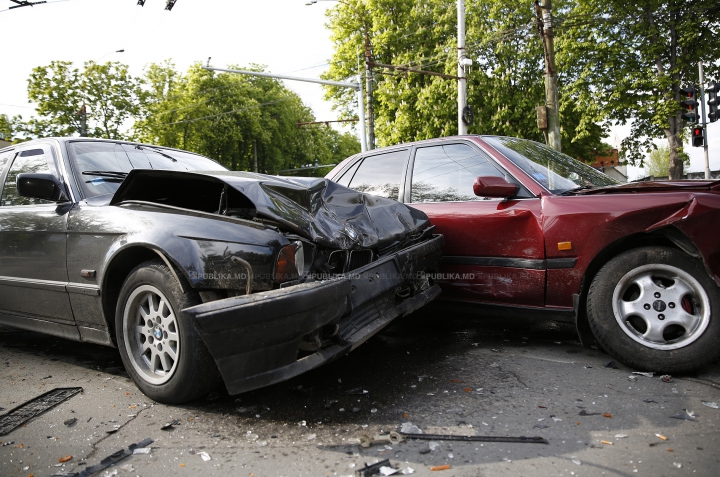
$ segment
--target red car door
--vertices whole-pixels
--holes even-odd
[[[541,221],[541,201],[518,182],[494,160],[477,147],[466,142],[447,142],[414,148],[410,163],[405,198],[410,205],[426,213],[439,232],[445,236],[444,258],[439,280],[442,287],[444,299],[501,304],[542,307],[545,303],[545,283],[546,275],[544,242]],[[479,176],[499,176],[518,186],[516,198],[508,200],[477,197],[473,191],[473,182]]]

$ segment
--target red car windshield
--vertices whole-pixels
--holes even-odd
[[[557,194],[573,190],[618,185],[617,181],[582,162],[578,161],[547,146],[533,141],[510,137],[483,137],[484,140],[500,152],[550,192]]]

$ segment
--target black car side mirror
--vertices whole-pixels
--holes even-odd
[[[46,200],[56,202],[63,202],[68,200],[68,199],[59,180],[53,174],[47,173],[21,173],[17,175],[16,184],[19,196]]]
[[[482,176],[477,177],[473,185],[473,190],[476,195],[481,197],[500,198],[506,199],[514,196],[517,191],[517,186],[510,183],[502,177],[494,176]]]

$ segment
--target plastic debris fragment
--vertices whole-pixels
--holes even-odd
[[[682,420],[695,421],[697,420],[692,412],[689,412],[686,410],[683,411],[685,412],[675,415],[668,416],[671,418],[678,419]]]
[[[618,438],[626,438],[629,436],[626,434],[617,434],[613,437]]]
[[[431,472],[432,471],[440,471],[449,470],[451,467],[451,465],[447,464],[445,465],[434,466],[430,467]]]
[[[58,462],[61,463],[69,462],[73,458],[72,455],[66,455],[68,456],[64,456],[59,459]]]
[[[652,378],[653,376],[654,378],[654,372],[642,372],[636,371],[632,374],[640,375]]]
[[[578,465],[582,465],[582,463],[579,459],[575,458],[573,458],[571,459],[574,464]]]
[[[422,434],[423,432],[422,430],[410,422],[404,422],[406,423],[402,423],[401,427],[400,432],[404,434]]]
[[[206,452],[203,451],[198,453],[204,462],[205,461],[210,461],[211,459],[210,455]]]
[[[639,379],[638,378],[637,376],[631,376],[633,375],[629,376],[628,377],[627,379],[632,382],[635,382]]]
[[[144,454],[146,455],[151,453],[151,448],[149,447],[143,447],[139,448],[135,448],[132,453],[135,455],[140,454]]]
[[[670,375],[662,375],[661,378],[662,381],[668,383],[672,381],[672,376]]]
[[[720,409],[720,404],[719,404],[716,402],[711,402],[703,401],[702,404],[708,407],[715,409]]]

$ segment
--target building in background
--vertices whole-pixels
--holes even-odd
[[[628,183],[627,172],[627,166],[620,163],[617,149],[613,149],[606,155],[600,155],[596,156],[595,161],[590,165],[594,168],[614,179],[622,183]]]

